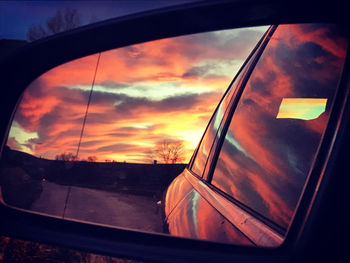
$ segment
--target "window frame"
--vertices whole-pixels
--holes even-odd
[[[211,150],[208,156],[203,175],[204,180],[210,184],[211,182],[216,163],[218,157],[230,123],[231,118],[241,96],[245,86],[251,74],[260,58],[260,57],[269,41],[270,37],[274,32],[277,26],[271,25],[251,53],[242,66],[241,70],[237,74],[234,80],[238,77],[240,72],[244,70],[243,74],[240,81],[238,82],[233,94],[229,102],[223,118],[220,125],[221,133],[220,137],[218,139],[217,133],[214,139]]]
[[[207,182],[211,185],[212,178],[221,149],[232,118],[242,94],[251,75],[254,70],[256,65],[260,59],[263,52],[268,44],[270,39],[274,33],[278,25],[272,25],[267,32],[266,36],[264,36],[264,40],[258,50],[251,64],[244,75],[239,87],[237,87],[237,93],[232,97],[232,101],[230,103],[229,111],[224,122],[223,127],[222,136],[220,137],[212,157],[207,175]]]
[[[203,178],[204,181],[210,182],[208,175],[208,171],[207,167],[211,167],[211,165],[207,166],[208,162],[210,163],[213,157],[213,153],[216,152],[217,147],[217,143],[218,134],[219,130],[222,130],[220,137],[224,136],[224,130],[231,107],[234,99],[240,91],[242,84],[246,78],[247,75],[253,65],[255,65],[257,56],[259,55],[259,51],[267,39],[267,37],[270,33],[273,26],[270,26],[266,31],[250,53],[228,86],[228,87],[222,96],[206,127],[202,136],[193,154],[187,167],[190,172],[194,175],[199,178]],[[198,154],[198,151],[202,143],[205,136],[206,135],[215,115],[219,108],[221,103],[224,101],[226,96],[229,96],[229,90],[233,88],[233,91],[230,98],[227,98],[228,101],[227,106],[225,109],[224,115],[220,121],[219,127],[216,131],[214,138],[211,144],[210,150],[206,159],[204,167],[201,175],[196,174],[192,169],[194,163]],[[236,87],[232,87],[236,80],[240,77],[237,84],[236,82]],[[240,76],[241,72],[243,74]]]

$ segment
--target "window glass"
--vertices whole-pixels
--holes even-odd
[[[282,227],[287,228],[296,206],[319,145],[329,117],[330,108],[341,73],[347,46],[347,42],[336,26],[304,24],[305,25],[285,25],[279,26],[270,41],[251,76],[247,84],[233,116],[217,162],[212,181],[213,185],[230,195],[241,203]]]
[[[198,149],[195,153],[195,156],[191,167],[191,171],[202,177],[203,175],[208,173],[207,171],[208,169],[205,170],[206,165],[212,157],[209,157],[212,148],[215,148],[219,137],[221,136],[222,128],[223,128],[222,124],[224,117],[228,114],[227,109],[229,106],[232,97],[237,87],[241,86],[241,82],[243,77],[248,69],[249,69],[254,57],[253,53],[252,56],[247,59],[247,63],[243,66],[241,70],[230,85],[223,98],[220,102],[209,124],[201,141]]]
[[[237,76],[231,84],[228,89],[223,98],[220,102],[209,124],[201,141],[197,152],[195,152],[196,155],[192,165],[191,170],[198,175],[202,176],[212,147],[214,146],[215,138],[220,137],[223,128],[222,123],[224,117],[227,113],[228,108],[235,90],[241,85],[242,78],[247,70],[250,66],[252,61],[252,57],[244,68],[239,72]]]
[[[221,122],[224,116],[226,110],[231,99],[234,90],[237,85],[239,79],[241,79],[241,73],[235,80],[230,87],[228,91],[223,99],[220,103],[212,118],[203,138],[201,142],[192,165],[191,170],[198,175],[202,176],[203,171],[213,143],[216,135],[221,125]]]

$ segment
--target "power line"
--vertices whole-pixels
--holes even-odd
[[[82,129],[80,135],[79,141],[76,154],[76,158],[77,160],[78,156],[82,139],[85,127],[88,111],[90,104],[93,91],[93,89],[95,82],[97,71],[101,55],[101,53],[99,53],[96,66],[94,75],[88,100],[85,114],[83,122]]]

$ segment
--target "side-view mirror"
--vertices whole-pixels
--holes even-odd
[[[320,216],[337,208],[323,199],[336,200],[338,209],[347,199],[339,201],[336,189],[343,189],[346,181],[343,156],[349,151],[346,146],[348,85],[347,74],[348,28],[340,16],[334,16],[341,8],[330,9],[328,14],[322,6],[310,16],[311,4],[302,9],[298,3],[285,7],[273,1],[249,5],[239,2],[222,1],[191,4],[102,22],[35,42],[2,60],[0,64],[4,86],[8,87],[8,95],[2,98],[0,181],[0,233],[112,255],[169,262],[230,260],[279,262],[291,257],[302,261],[316,254],[323,240],[339,232],[324,228],[328,221]],[[317,230],[323,227],[325,231],[321,240]],[[345,222],[346,217],[339,213],[340,222]]]
[[[266,31],[267,27],[226,30],[163,39],[111,50],[74,60],[49,70],[33,81],[25,90],[14,115],[2,157],[2,190],[4,202],[12,206],[67,219],[73,219],[119,227],[134,228],[140,230],[163,233],[166,228],[162,212],[163,194],[173,179],[185,169],[220,98],[240,67]]]

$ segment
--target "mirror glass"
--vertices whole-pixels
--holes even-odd
[[[309,174],[312,170],[327,125],[342,72],[348,45],[346,33],[338,25],[300,24],[218,31],[159,40],[125,47],[81,58],[49,70],[31,83],[22,95],[10,126],[7,142],[2,152],[0,172],[1,195],[4,203],[13,207],[60,218],[141,231],[243,245],[273,247],[281,245],[292,221]]]
[[[169,185],[185,168],[201,138],[210,118],[224,93],[247,57],[269,27],[256,27],[204,33],[165,39],[134,45],[87,56],[53,68],[32,82],[24,92],[15,113],[1,160],[1,189],[3,201],[11,206],[65,219],[73,219],[112,226],[152,232],[168,233],[162,217],[163,195]]]

